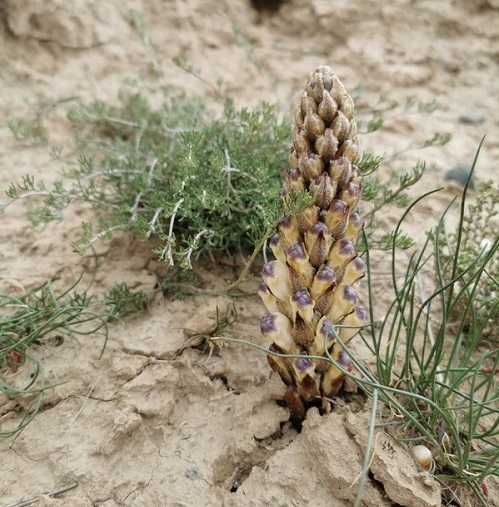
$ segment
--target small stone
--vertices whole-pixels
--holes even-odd
[[[484,122],[485,121],[485,117],[482,113],[472,112],[461,112],[458,118],[461,123],[468,124],[479,124]]]
[[[468,179],[471,170],[471,166],[464,164],[460,164],[449,170],[445,173],[444,178],[445,181],[454,181],[458,183],[464,187]],[[470,189],[475,190],[473,175],[470,180],[469,187]]]
[[[202,473],[200,469],[196,466],[192,466],[188,468],[187,468],[185,472],[185,476],[188,478],[192,480],[203,480],[204,478]]]

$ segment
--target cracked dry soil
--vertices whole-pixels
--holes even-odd
[[[384,129],[371,136],[361,136],[362,147],[381,154],[404,149],[408,140],[423,141],[434,131],[453,131],[454,139],[448,146],[423,152],[430,169],[418,191],[445,185],[444,191],[428,199],[409,220],[408,231],[421,238],[422,228],[445,207],[460,189],[443,182],[444,172],[457,164],[470,162],[482,136],[488,133],[477,170],[476,183],[486,180],[499,157],[497,94],[499,51],[499,6],[496,0],[393,1],[388,3],[369,0],[287,0],[266,3],[246,0],[126,1],[0,0],[0,141],[0,189],[29,172],[51,184],[61,169],[44,150],[14,141],[5,120],[32,114],[39,103],[73,97],[114,101],[126,78],[150,79],[150,54],[129,21],[131,10],[142,16],[162,66],[164,83],[174,90],[201,95],[212,101],[211,90],[173,65],[170,60],[180,54],[212,83],[221,78],[237,104],[251,106],[264,99],[291,107],[308,73],[321,64],[331,65],[351,92],[360,84],[365,88],[357,106],[373,105],[381,94],[403,103],[407,96],[438,101],[442,107],[433,116],[389,116]],[[182,300],[165,299],[154,292],[157,277],[166,269],[150,253],[151,247],[123,235],[97,247],[100,263],[95,289],[104,290],[122,281],[152,294],[148,311],[112,326],[104,355],[99,359],[103,336],[87,336],[78,345],[67,340],[61,346],[45,345],[32,351],[44,360],[48,383],[57,384],[47,391],[42,411],[19,436],[0,442],[0,507],[6,507],[76,481],[79,486],[56,498],[41,497],[38,505],[87,507],[146,506],[196,507],[283,506],[347,507],[353,505],[366,443],[369,404],[358,392],[347,393],[325,417],[311,411],[299,435],[289,426],[287,410],[281,404],[283,389],[258,350],[231,345],[209,352],[185,347],[184,327],[202,326],[209,330],[215,306],[228,302],[199,295]],[[78,236],[81,221],[93,218],[88,209],[72,209],[62,223],[35,229],[29,225],[23,205],[15,205],[0,220],[0,278],[15,280],[30,288],[63,267],[66,282],[83,268],[90,272],[91,259],[73,254],[69,243]],[[406,449],[386,433],[379,432],[362,506],[442,506],[440,485],[426,472],[420,471]],[[258,276],[242,287],[246,296],[235,299],[238,318],[229,330],[230,335],[264,345],[258,327],[264,309],[256,296]],[[201,289],[217,290],[236,277],[240,265],[201,263],[196,267]],[[10,427],[20,421],[31,400],[0,397],[0,423]],[[390,175],[420,159],[421,153],[408,152],[401,161],[387,163],[382,170]],[[381,308],[384,301],[383,262],[382,258],[372,277]],[[48,118],[54,140],[65,136],[62,117],[56,110]],[[496,484],[489,482],[489,505],[499,505]],[[458,121],[467,112],[484,116],[482,123]],[[357,352],[372,364],[372,359],[357,343]],[[13,377],[31,374],[22,368]]]

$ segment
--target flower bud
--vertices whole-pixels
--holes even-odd
[[[312,281],[315,271],[309,261],[309,257],[306,253],[301,243],[298,243],[290,247],[287,257],[287,261],[292,270],[291,276],[292,286],[298,288],[309,286]],[[297,278],[296,282],[295,284],[293,278]]]
[[[305,190],[305,184],[303,176],[298,168],[294,168],[289,171],[287,177],[288,185],[291,190],[296,193],[301,192]]]
[[[289,157],[288,155],[290,166],[293,168],[297,168],[299,167],[299,163],[298,158],[295,151],[294,147],[291,147],[289,151]]]
[[[292,293],[290,276],[287,266],[283,262],[275,260],[267,263],[263,266],[262,273],[262,278],[272,294],[278,299],[282,301],[287,301]]]
[[[300,350],[294,341],[292,335],[292,325],[289,319],[284,315],[278,312],[274,312],[262,318],[260,325],[260,329],[263,336],[264,336],[282,351],[282,353],[289,354],[299,354]]]
[[[303,357],[296,359],[293,363],[294,375],[295,375],[298,393],[303,400],[310,401],[315,397],[319,395],[319,387],[315,379],[315,364],[308,359]]]
[[[312,228],[319,219],[320,210],[321,209],[314,205],[311,205],[304,210],[301,214],[297,216],[297,221],[300,233],[304,233]]]
[[[261,298],[267,310],[272,313],[278,311],[277,300],[275,296],[271,293],[269,287],[263,282],[261,282],[259,287],[258,294]]]
[[[283,381],[286,385],[290,385],[294,384],[294,374],[293,370],[292,363],[289,358],[282,358],[277,356],[271,355],[267,355],[267,361],[272,370],[278,373]],[[269,351],[275,353],[282,353],[284,352],[272,344],[269,347]]]
[[[342,385],[345,374],[337,367],[332,363],[322,378],[321,389],[322,393],[326,396],[333,396],[337,395]],[[351,366],[351,361],[345,351],[335,345],[333,352],[331,355],[333,359],[339,363],[344,368],[350,372]]]
[[[321,157],[315,153],[311,152],[303,152],[298,162],[300,170],[305,175],[310,179],[314,179],[321,175],[324,169],[324,163]]]
[[[344,114],[347,119],[351,121],[354,117],[354,105],[353,101],[349,95],[345,94],[341,103],[339,107],[340,111]]]
[[[302,152],[306,152],[310,150],[310,143],[306,136],[304,130],[297,127],[294,127],[292,137],[293,145],[298,157]]]
[[[337,282],[336,277],[334,270],[330,267],[326,265],[322,265],[315,275],[312,285],[311,290],[311,295],[313,299],[317,302],[318,298],[327,291],[335,287]]]
[[[281,245],[284,251],[287,252],[291,246],[301,241],[301,236],[297,220],[295,216],[291,216],[286,219],[280,222],[277,227]]]
[[[317,113],[317,104],[315,100],[304,91],[301,97],[300,104],[300,110],[303,117],[307,114],[307,109],[311,109],[313,113]]]
[[[338,105],[326,90],[324,90],[322,100],[318,107],[318,113],[323,119],[327,127],[330,126],[335,116],[338,109]]]
[[[328,319],[333,323],[337,323],[342,317],[347,315],[353,311],[355,306],[358,302],[358,297],[356,291],[351,286],[340,283],[332,293],[332,302],[331,307],[327,314]]]
[[[336,273],[344,266],[357,256],[354,246],[352,242],[348,240],[342,239],[334,243],[328,255],[327,261],[327,265],[331,267]]]
[[[295,124],[298,128],[302,129],[304,124],[304,115],[301,110],[300,106],[296,106],[294,109],[294,116]]]
[[[302,289],[294,294],[291,300],[291,306],[293,314],[293,326],[292,331],[293,337],[298,344],[307,350],[309,346],[313,341],[314,337],[313,326],[312,327],[314,316],[314,302],[306,289]]]
[[[360,185],[362,177],[362,175],[361,171],[359,167],[353,164],[352,168],[352,172],[350,180],[350,182],[356,184],[356,185]]]
[[[331,350],[335,342],[336,338],[336,334],[334,326],[331,321],[328,320],[326,316],[323,316],[319,322],[317,326],[313,344],[310,350],[310,355],[316,355],[320,356],[324,355],[326,350]]]
[[[284,395],[284,399],[286,403],[290,410],[292,420],[301,425],[301,421],[305,418],[306,410],[305,406],[299,394],[298,394],[296,386],[289,385],[286,390]]]
[[[346,139],[341,146],[339,153],[347,158],[353,162],[357,157],[359,149],[357,141],[352,139]]]
[[[346,186],[350,179],[352,171],[352,165],[349,159],[343,156],[341,156],[333,161],[332,161],[329,169],[329,173],[332,180],[337,182],[338,187],[342,188]]]
[[[364,225],[364,222],[361,217],[358,213],[351,213],[349,217],[347,226],[346,230],[344,234],[344,238],[353,241],[361,231]]]
[[[363,260],[359,257],[356,257],[352,260],[338,272],[338,281],[339,281],[348,285],[353,285],[357,281],[365,276],[366,266]]]
[[[314,318],[314,306],[315,304],[310,295],[307,289],[302,289],[294,293],[292,297],[291,302],[291,306],[294,316],[300,315],[304,321],[307,325],[311,325]]]
[[[315,142],[315,147],[316,151],[321,158],[326,162],[328,162],[334,158],[338,149],[338,139],[334,136],[333,132],[330,128],[326,128],[323,135],[318,137]]]
[[[334,241],[343,237],[347,226],[350,209],[346,202],[339,199],[334,199],[326,213],[325,218],[325,222]]]
[[[284,263],[286,262],[286,255],[281,245],[280,237],[278,233],[274,233],[270,238],[269,243],[274,256],[276,257],[276,259]]]
[[[333,269],[326,265],[323,265],[317,273],[312,284],[311,291],[312,296],[316,304],[316,311],[323,315],[328,312],[332,304],[332,294],[337,285],[337,280]]]
[[[361,192],[360,186],[353,183],[348,183],[344,189],[340,193],[338,197],[347,203],[351,210],[355,208],[360,197],[360,190]]]
[[[315,268],[317,268],[325,262],[332,243],[332,239],[326,225],[319,221],[314,226],[311,231],[307,231],[305,234],[305,244],[310,260],[310,264]]]
[[[350,123],[343,113],[338,110],[337,115],[333,121],[332,126],[332,131],[339,144],[343,143],[347,137],[348,132],[350,128]]]
[[[315,197],[314,204],[319,207],[323,209],[329,207],[335,195],[336,191],[336,183],[332,181],[328,174],[325,172],[320,176],[312,181],[310,185],[310,190],[314,193]]]
[[[352,327],[341,327],[338,331],[338,335],[341,341],[345,344],[349,342],[361,329],[361,327],[367,324],[369,320],[367,311],[364,307],[360,305],[356,305],[353,312],[346,316],[341,322],[341,326],[354,326]]]
[[[325,127],[323,119],[317,114],[313,112],[311,108],[308,108],[304,120],[304,125],[303,127],[306,137],[311,140],[315,140],[319,136],[324,134]]]

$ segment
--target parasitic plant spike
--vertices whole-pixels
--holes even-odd
[[[295,121],[289,158],[290,167],[281,195],[287,204],[292,195],[304,191],[313,195],[313,203],[296,215],[292,215],[278,224],[276,232],[270,239],[270,246],[277,260],[266,263],[262,272],[263,282],[260,286],[259,293],[269,313],[261,322],[262,333],[271,343],[269,352],[301,357],[281,357],[269,354],[268,361],[272,369],[278,373],[287,386],[284,396],[294,423],[300,425],[309,407],[316,406],[322,412],[328,411],[329,399],[340,391],[346,371],[351,368],[351,360],[341,345],[353,338],[367,321],[367,312],[360,304],[354,285],[365,276],[366,266],[356,253],[354,243],[365,224],[356,209],[361,196],[361,172],[355,164],[358,151],[357,125],[354,114],[354,105],[341,82],[329,67],[324,66],[311,73],[294,112]]]

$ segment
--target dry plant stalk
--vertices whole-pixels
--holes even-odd
[[[300,215],[293,215],[278,224],[277,231],[270,239],[271,248],[276,259],[264,265],[259,293],[269,313],[261,322],[261,333],[272,342],[269,348],[270,352],[304,356],[296,359],[268,355],[268,361],[272,369],[278,373],[286,385],[285,399],[294,421],[299,422],[304,419],[307,409],[317,405],[322,412],[328,410],[330,398],[338,393],[343,383],[344,375],[331,361],[306,358],[306,356],[326,356],[326,351],[346,369],[350,369],[351,361],[337,340],[347,343],[367,321],[367,311],[360,305],[353,285],[365,275],[365,265],[355,251],[354,241],[363,228],[363,221],[355,211],[361,192],[361,173],[354,163],[358,152],[357,132],[353,101],[338,78],[329,67],[324,66],[311,73],[299,104],[296,108],[289,170],[282,194],[285,202],[292,193],[308,191],[316,198]]]

